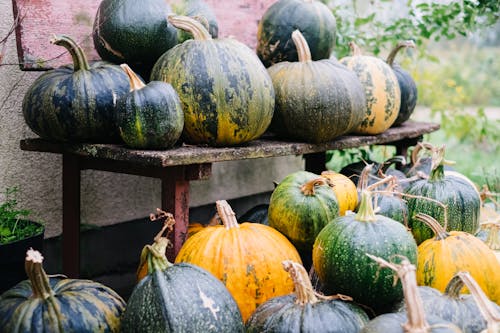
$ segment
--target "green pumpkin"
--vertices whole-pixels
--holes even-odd
[[[365,103],[364,90],[356,75],[338,62],[326,59],[312,62],[311,53],[307,43],[300,31],[296,30],[291,34],[298,53],[299,62],[284,62],[278,63],[267,69],[272,79],[276,95],[276,106],[271,126],[271,130],[283,138],[318,143],[330,141],[339,136],[348,133],[358,126],[364,117]]]
[[[279,231],[286,236],[301,254],[305,252],[310,254],[316,237],[326,224],[334,220],[338,215],[338,204],[337,199],[333,191],[326,178],[307,171],[297,171],[285,177],[276,187],[273,192],[270,199],[268,211],[268,217],[269,225]]]
[[[85,142],[107,142],[118,141],[119,137],[115,114],[116,100],[129,91],[129,81],[127,76],[119,66],[104,62],[96,62],[89,64],[82,49],[69,36],[56,36],[51,40],[52,44],[63,46],[72,55],[73,65],[64,66],[47,72],[38,77],[32,84],[24,96],[23,105],[23,113],[26,123],[30,129],[44,139],[59,141]]]
[[[64,278],[60,276],[48,278],[42,266],[43,256],[37,251],[31,249],[27,251],[25,265],[26,273],[29,279],[21,282],[0,295],[0,332],[34,333],[55,332],[119,332],[121,316],[125,307],[125,303],[119,295],[109,288],[97,282],[86,280]]]
[[[188,17],[170,17],[169,19],[176,27],[192,32],[194,40],[188,40],[166,52],[156,63],[151,74],[151,80],[160,80],[171,84],[178,93],[182,103],[185,119],[183,137],[186,142],[192,144],[205,144],[213,146],[226,146],[240,144],[257,138],[265,132],[271,121],[274,110],[274,89],[268,73],[254,53],[245,45],[231,38],[213,40],[204,27],[197,21]]]
[[[139,269],[146,268],[148,274],[142,278],[134,288],[123,313],[121,332],[149,332],[153,333],[162,332],[244,332],[244,326],[238,306],[224,284],[207,271],[197,266],[185,263],[175,264],[169,263],[164,253],[169,245],[168,237],[162,236],[170,226],[168,217],[163,227],[155,238],[154,244],[145,246],[141,254],[141,262]]]
[[[330,55],[335,45],[336,33],[336,20],[331,11],[326,5],[319,1],[313,0],[279,0],[270,6],[266,11],[259,22],[257,34],[257,54],[265,66],[268,67],[279,62],[288,61],[293,62],[298,60],[298,53],[291,39],[291,35],[294,30],[300,30],[304,36],[311,50],[311,55],[313,60],[327,59]]]
[[[326,297],[315,293],[307,273],[302,265],[289,261],[283,261],[284,269],[288,271],[294,282],[295,292],[291,294],[272,298],[259,306],[248,320],[246,326],[246,333],[275,332],[290,332],[313,333],[321,332],[340,333],[358,333],[361,328],[368,320],[368,316],[360,307],[349,301],[349,297],[337,295]]]
[[[392,68],[397,78],[399,84],[401,95],[401,103],[397,118],[392,125],[399,125],[408,120],[413,113],[417,102],[418,92],[416,84],[411,75],[397,64],[394,60],[397,54],[402,48],[415,47],[414,41],[405,41],[399,43],[390,53],[386,61],[388,65]]]
[[[215,14],[210,6],[205,2],[201,0],[172,0],[171,3],[173,9],[176,14],[186,16],[192,17],[196,19],[203,24],[213,38],[217,38],[219,29],[217,20]],[[188,39],[193,38],[190,34],[181,29],[178,29],[178,42],[181,43]]]
[[[474,234],[477,230],[479,226],[480,198],[478,192],[470,182],[462,177],[445,173],[443,168],[444,156],[444,146],[433,152],[431,171],[428,179],[422,179],[414,182],[406,189],[408,210],[409,210],[409,226],[418,244],[428,239],[433,237],[433,232],[425,223],[414,217],[419,213],[423,213],[431,216],[444,226],[447,219],[446,231],[463,231]],[[444,209],[442,205],[447,205],[447,209],[446,220]]]
[[[376,263],[365,255],[368,253],[388,259],[399,256],[406,256],[412,263],[416,263],[417,255],[417,246],[410,232],[400,223],[389,218],[374,213],[372,203],[371,193],[363,190],[358,214],[350,214],[337,218],[323,228],[316,238],[313,249],[313,264],[316,272],[323,286],[331,292],[345,294],[353,297],[356,302],[366,305],[378,313],[382,312],[389,308],[403,297],[403,291],[400,283],[394,285],[393,273],[385,270],[381,271]]]
[[[176,142],[181,136],[184,124],[184,116],[179,98],[177,94],[171,85],[160,81],[151,81],[146,86],[127,64],[120,65],[129,76],[131,89],[130,93],[121,98],[117,103],[117,121],[122,139],[129,147],[143,149],[167,149],[173,147]]]

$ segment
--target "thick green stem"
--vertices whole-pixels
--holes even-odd
[[[144,83],[130,67],[126,64],[121,64],[120,66],[125,72],[128,75],[130,84],[130,91],[138,90],[144,88],[146,85]]]
[[[170,243],[168,237],[168,233],[172,230],[175,220],[172,214],[158,209],[159,215],[150,214],[150,219],[153,221],[160,219],[164,219],[163,226],[154,238],[154,243],[151,245],[146,245],[141,252],[141,257],[139,266],[139,270],[147,261],[147,267],[148,275],[156,271],[162,271],[172,265],[166,257],[166,251]]]
[[[371,192],[366,190],[363,190],[361,194],[361,199],[359,208],[355,218],[357,221],[366,222],[372,222],[376,221],[376,216],[374,212]]]
[[[390,53],[386,61],[391,67],[393,66],[395,58],[398,52],[403,48],[414,48],[416,47],[415,43],[411,40],[406,40],[408,41],[403,41],[399,42],[396,46]]]
[[[50,285],[48,277],[43,268],[42,264],[44,259],[40,252],[30,248],[27,252],[26,256],[25,265],[25,270],[28,277],[31,283],[32,288],[33,292],[33,297],[37,298],[46,299],[54,295],[54,293]]]
[[[464,287],[464,283],[459,275],[454,275],[453,277],[448,283],[445,288],[444,293],[447,296],[457,300],[459,299],[461,293],[460,292],[463,288]]]
[[[213,39],[208,31],[203,25],[202,23],[193,18],[185,16],[170,15],[167,20],[175,27],[186,31],[192,34],[195,40],[208,40]]]
[[[226,200],[219,200],[217,201],[216,202],[216,206],[217,212],[223,224],[226,229],[236,228],[240,228],[236,218],[236,215]]]
[[[302,193],[306,196],[310,196],[315,195],[315,188],[316,186],[329,185],[329,183],[327,179],[323,177],[319,177],[309,181],[303,185],[302,185],[300,189]]]
[[[288,272],[294,283],[296,299],[295,304],[305,305],[307,303],[312,304],[316,303],[320,300],[316,296],[315,292],[307,272],[304,267],[300,264],[292,261],[287,260],[282,262],[283,268]]]
[[[312,57],[311,54],[310,49],[306,40],[303,35],[299,30],[296,30],[292,32],[292,39],[297,50],[299,63],[300,62],[305,62],[312,61]]]
[[[72,58],[74,70],[75,72],[79,70],[89,70],[90,68],[88,61],[83,50],[74,40],[67,36],[63,35],[54,35],[50,42],[55,45],[62,46],[66,48],[70,54]]]
[[[442,240],[450,236],[443,226],[432,217],[426,214],[422,213],[418,213],[415,217],[417,219],[421,221],[427,225],[435,234],[435,240]]]

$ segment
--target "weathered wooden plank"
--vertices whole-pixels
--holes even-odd
[[[308,154],[341,149],[351,148],[375,144],[393,143],[397,141],[419,137],[424,134],[433,132],[439,129],[439,124],[423,122],[413,122],[409,121],[400,126],[392,128],[381,134],[372,136],[363,136],[349,135],[340,137],[327,143],[315,144],[282,141],[270,137],[252,141],[242,146],[217,148],[201,146],[183,146],[168,150],[153,150],[149,151],[129,149],[122,145],[104,144],[81,144],[52,142],[41,139],[29,139],[21,140],[21,150],[60,153],[69,153],[81,156],[128,162],[140,165],[164,167],[178,165],[185,165],[209,163],[225,161]]]
[[[94,49],[92,38],[92,26],[100,0],[74,0],[70,1],[52,0],[13,0],[14,16],[22,19],[16,30],[19,60],[22,70],[45,70],[65,64],[70,63],[71,58],[62,48],[49,43],[52,34],[66,34],[74,38],[84,49],[88,55],[90,60],[100,59]],[[233,0],[229,1],[211,0],[204,0],[214,9],[219,25],[219,37],[233,36],[253,49],[256,45],[256,35],[258,22],[264,12],[275,0]],[[179,0],[166,1],[171,3]]]

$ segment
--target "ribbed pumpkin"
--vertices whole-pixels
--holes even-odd
[[[444,146],[433,151],[431,171],[428,179],[422,179],[414,182],[406,189],[408,210],[409,210],[409,225],[418,244],[432,237],[433,233],[429,227],[419,220],[414,218],[415,214],[422,213],[430,215],[437,220],[444,226],[445,216],[445,210],[443,206],[446,206],[446,217],[447,223],[446,230],[455,230],[468,232],[473,234],[477,231],[479,224],[480,198],[476,188],[468,181],[461,177],[445,174],[443,169],[444,153]]]
[[[145,85],[142,81],[132,70],[128,65],[122,64],[121,66],[130,78],[130,93],[118,100],[117,105],[117,124],[120,130],[120,135],[122,139],[129,147],[143,149],[167,149],[173,147],[182,134],[184,123],[184,116],[178,95],[170,84],[159,81],[152,81]]]
[[[203,26],[197,21],[188,17],[170,16],[169,21],[177,27],[188,31],[194,35],[194,40],[188,40],[166,52],[157,62],[152,71],[151,80],[158,80],[170,83],[178,93],[182,103],[185,116],[185,126],[183,136],[186,142],[193,144],[205,144],[217,146],[236,145],[255,139],[265,132],[271,121],[274,110],[275,98],[273,85],[268,73],[255,54],[245,45],[231,38],[213,39]]]
[[[328,179],[333,186],[332,188],[334,192],[338,202],[339,210],[339,216],[343,216],[348,211],[354,211],[358,204],[358,195],[356,186],[351,180],[351,179],[339,173],[330,170],[321,172],[321,176]]]
[[[297,171],[286,176],[277,186],[271,195],[268,212],[269,225],[279,231],[286,236],[303,255],[310,256],[313,244],[318,234],[323,228],[327,224],[335,219],[339,214],[339,208],[337,199],[327,179],[316,174],[306,171]]]
[[[29,249],[26,255],[25,267],[28,280],[23,281],[0,295],[0,332],[36,333],[49,332],[120,332],[120,319],[125,307],[125,303],[121,297],[111,289],[97,282],[89,280],[69,279],[58,276],[48,277],[42,267],[43,259],[42,255],[37,251]]]
[[[401,103],[401,92],[399,86],[398,80],[390,66],[381,59],[371,56],[362,55],[358,46],[352,41],[350,45],[353,55],[340,59],[340,62],[356,73],[364,88],[366,99],[366,104],[364,117],[360,124],[355,130],[356,133],[363,134],[379,134],[391,127],[398,115]]]
[[[350,302],[350,297],[339,295],[326,297],[315,292],[307,273],[303,266],[297,263],[289,261],[283,261],[283,267],[290,275],[294,282],[295,290],[293,294],[272,298],[259,306],[246,323],[246,333],[274,332],[329,333],[357,333],[368,320],[366,313],[358,306]]]
[[[481,287],[492,301],[500,303],[500,264],[492,251],[480,240],[467,232],[455,231],[446,232],[444,228],[431,216],[424,214],[417,214],[415,218],[428,225],[435,234],[435,237],[427,240],[418,246],[417,282],[421,285],[427,285],[444,292],[448,281],[457,273],[461,271],[468,271]]]
[[[386,61],[388,65],[392,68],[397,78],[399,84],[401,95],[401,103],[398,115],[393,125],[399,125],[408,120],[412,114],[415,108],[417,102],[418,92],[416,84],[411,75],[394,62],[396,56],[399,51],[404,48],[415,48],[415,44],[412,40],[408,41],[399,42],[395,48],[390,53]]]
[[[24,96],[23,105],[23,113],[25,121],[32,131],[45,139],[61,141],[80,141],[103,142],[118,141],[119,137],[115,114],[116,100],[129,92],[129,81],[127,76],[119,66],[104,62],[96,62],[89,64],[83,50],[68,36],[59,35],[52,38],[51,43],[66,48],[72,57],[73,65],[64,66],[47,72],[38,77],[32,84]]]
[[[385,258],[390,259],[396,256],[405,256],[414,264],[417,258],[417,247],[411,234],[401,223],[380,215],[376,215],[373,210],[371,193],[363,190],[360,206],[357,214],[351,214],[337,218],[323,228],[316,238],[313,249],[313,262],[314,268],[321,282],[329,291],[348,295],[353,297],[355,301],[370,307],[377,313],[385,311],[394,303],[402,299],[403,294],[400,283],[395,287],[392,273],[385,271],[379,271],[378,265],[364,254],[369,253]]]
[[[496,219],[497,222],[486,222],[481,224],[475,236],[484,242],[495,254],[500,263],[500,219]]]
[[[134,288],[130,297],[123,315],[121,332],[218,332],[244,332],[244,325],[238,307],[234,299],[220,281],[207,271],[197,266],[185,263],[175,264],[169,263],[164,252],[169,244],[168,238],[163,235],[173,221],[172,214],[167,214],[164,226],[156,236],[152,245],[147,245],[142,249],[140,269],[146,267],[147,273]]]
[[[363,333],[424,333],[461,333],[462,331],[455,325],[437,316],[426,316],[424,309],[423,303],[418,291],[415,275],[415,266],[410,263],[405,257],[400,264],[391,263],[381,258],[367,254],[373,259],[377,261],[382,268],[389,268],[395,272],[401,281],[404,294],[404,300],[406,307],[406,312],[389,313],[383,314],[376,317],[366,324],[360,332]]]
[[[244,322],[258,306],[270,298],[288,294],[293,291],[293,282],[285,271],[280,266],[282,261],[287,260],[301,262],[300,257],[293,245],[280,233],[271,227],[256,223],[246,223],[238,224],[233,211],[226,201],[217,201],[217,211],[224,225],[207,227],[187,239],[181,248],[176,258],[176,263],[185,262],[197,265],[209,271],[224,283],[235,299],[240,309]]]
[[[313,0],[279,0],[270,6],[266,11],[259,22],[257,34],[257,53],[263,64],[267,67],[280,62],[287,61],[293,62],[298,60],[298,53],[291,39],[291,35],[294,30],[300,30],[303,34],[311,50],[311,55],[313,60],[327,59],[330,55],[335,45],[336,33],[336,20],[331,11],[326,5],[319,1]]]
[[[329,141],[356,128],[364,117],[365,100],[362,86],[355,74],[344,66],[335,61],[326,59],[317,61],[312,61],[310,50],[300,31],[296,30],[291,34],[299,56],[299,62],[280,62],[267,69],[272,79],[276,95],[276,107],[271,126],[271,130],[283,138],[318,143]]]

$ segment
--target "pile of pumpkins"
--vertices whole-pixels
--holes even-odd
[[[48,71],[37,79],[26,93],[23,103],[23,115],[28,126],[43,139],[69,142],[123,143],[134,149],[169,149],[184,142],[191,145],[232,146],[242,144],[257,138],[269,131],[284,139],[317,143],[326,142],[348,133],[375,135],[408,120],[417,102],[417,88],[411,76],[393,62],[400,48],[415,47],[412,42],[399,43],[385,61],[373,56],[362,55],[360,49],[352,42],[352,55],[339,60],[332,57],[336,36],[336,21],[329,7],[316,0],[279,0],[267,9],[258,26],[256,52],[234,38],[218,38],[218,24],[211,8],[201,0],[102,0],[96,14],[93,31],[94,48],[104,61],[89,63],[82,48],[69,36],[54,36],[50,43],[64,47],[72,56],[73,64]]]
[[[64,331],[93,332],[282,332],[486,332],[497,333],[500,326],[500,214],[496,208],[481,204],[481,197],[492,195],[486,191],[478,192],[469,179],[450,169],[445,170],[444,148],[422,143],[414,149],[413,162],[399,173],[385,163],[371,162],[361,169],[355,164],[347,166],[340,172],[326,171],[319,175],[304,170],[291,173],[276,185],[268,203],[266,224],[255,220],[238,222],[235,213],[225,200],[216,201],[217,216],[204,226],[192,224],[190,233],[172,264],[165,255],[169,242],[168,235],[175,223],[172,214],[160,211],[151,219],[164,221],[152,244],[142,248],[137,271],[137,282],[127,302],[109,288],[97,282],[49,276],[43,271],[41,253],[28,250],[25,267],[29,278],[0,295],[0,332],[60,332]],[[357,186],[351,179],[353,170],[358,170]]]

